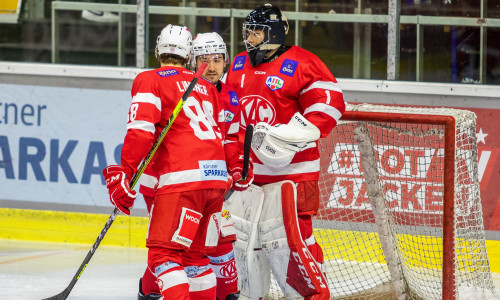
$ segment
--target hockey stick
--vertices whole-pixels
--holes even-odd
[[[243,162],[242,179],[240,180],[244,180],[247,178],[249,166],[250,153],[251,143],[253,135],[253,125],[248,125],[245,132],[244,147],[244,158]],[[229,199],[232,194],[235,190],[231,189],[226,193],[225,197],[225,200]]]
[[[195,74],[193,79],[174,109],[164,128],[162,130],[158,138],[155,142],[132,179],[130,185],[130,189],[133,190],[138,181],[140,176],[141,176],[162,142],[168,131],[171,127],[173,123],[196,84],[206,68],[208,64],[203,63]],[[68,296],[76,283],[85,269],[90,260],[117,216],[119,209],[115,208],[87,255],[71,281],[67,287],[60,293],[54,296],[42,300],[65,300]]]

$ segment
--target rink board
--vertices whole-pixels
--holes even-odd
[[[47,211],[37,210],[0,208],[0,239],[5,239],[70,243],[93,244],[110,215],[83,213]],[[315,235],[318,242],[325,250],[325,260],[340,259],[344,261],[363,263],[385,264],[381,247],[378,241],[377,233],[370,232],[346,231],[323,229],[315,229]],[[132,217],[119,214],[101,244],[129,247],[145,247],[145,239],[148,222],[148,217]],[[491,270],[495,273],[500,273],[500,241],[486,241]],[[441,257],[437,257],[425,263],[416,259],[410,261],[412,265],[424,268],[437,268],[441,261]],[[404,243],[411,246],[406,249],[425,249],[422,244],[417,244],[416,236],[403,236]],[[436,251],[440,249],[441,238],[433,236],[420,236],[420,240],[427,239],[432,241],[432,249],[428,248],[425,250],[432,250]],[[368,255],[361,255],[364,253],[378,253],[371,259],[367,259]],[[339,240],[343,241],[335,246],[328,240]],[[332,256],[332,253],[344,253],[341,258]],[[363,241],[367,240],[373,241],[368,248]],[[353,253],[357,253],[355,257]]]

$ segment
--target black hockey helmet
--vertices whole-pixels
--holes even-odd
[[[255,66],[261,63],[267,53],[285,44],[286,38],[286,34],[288,33],[289,25],[285,15],[281,12],[279,8],[268,3],[255,9],[247,16],[245,21],[243,24],[243,39],[252,65]],[[250,35],[255,34],[256,31],[261,31],[264,35],[262,41],[257,44],[249,43]]]

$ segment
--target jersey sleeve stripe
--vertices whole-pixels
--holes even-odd
[[[274,176],[285,175],[306,173],[319,172],[320,168],[320,161],[318,158],[317,160],[301,162],[297,163],[293,163],[281,168],[277,168],[269,167],[259,163],[254,162],[254,166],[253,171],[255,175],[263,175]]]
[[[135,120],[127,124],[127,130],[134,129],[142,130],[154,134],[155,132],[155,126],[153,123],[145,121],[137,120]]]
[[[141,185],[150,188],[154,188],[158,181],[158,179],[154,176],[153,176],[146,174],[143,173],[141,177],[140,176]]]
[[[136,103],[140,102],[147,103],[151,103],[151,104],[155,105],[158,110],[161,111],[161,99],[153,94],[149,93],[137,93],[132,99],[132,103]]]
[[[327,114],[338,122],[342,115],[342,113],[336,108],[326,104],[322,103],[315,103],[307,108],[304,112],[304,116],[309,113],[314,112],[319,112]]]
[[[322,89],[334,91],[341,93],[342,93],[342,89],[341,89],[339,84],[331,81],[316,81],[307,88],[302,90],[300,93],[300,95],[301,95],[313,89]]]
[[[238,132],[239,130],[239,124],[240,126],[239,122],[232,122],[230,126],[228,130],[227,129],[227,134],[233,134]]]

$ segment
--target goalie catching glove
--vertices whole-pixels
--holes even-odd
[[[243,177],[244,155],[240,154],[235,154],[229,159],[228,164],[233,183],[232,188],[236,191],[243,191],[247,189],[252,183],[254,178],[253,171],[253,163],[251,157],[249,160],[248,172],[246,178]]]
[[[289,164],[296,153],[316,146],[316,142],[320,137],[320,132],[318,128],[298,112],[293,115],[293,116],[288,124],[279,124],[272,126],[264,122],[259,122],[255,127],[253,138],[251,146],[256,156],[266,165],[272,167],[283,167]]]
[[[120,165],[111,165],[104,169],[103,168],[103,173],[108,191],[111,203],[118,209],[126,215],[130,215],[130,210],[133,206],[135,200],[137,196],[136,192],[130,189],[130,181],[127,177],[123,167]]]

